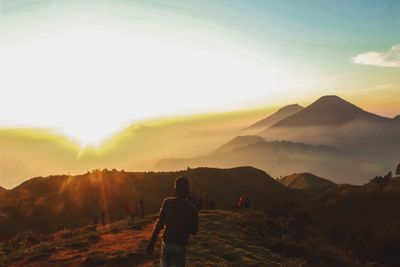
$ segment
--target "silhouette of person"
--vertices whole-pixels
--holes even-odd
[[[245,197],[244,204],[245,209],[249,209],[251,205],[250,203],[250,199],[247,195],[247,197]]]
[[[197,202],[197,209],[199,210],[203,209],[203,198],[202,197],[198,197]]]
[[[133,206],[132,204],[132,210],[133,218],[138,217],[139,217],[139,206],[137,202],[134,202]]]
[[[192,192],[190,193],[189,194],[189,195],[187,199],[187,201],[191,204],[195,206],[197,206],[197,199],[196,195]]]
[[[105,212],[103,212],[105,211],[101,212],[100,217],[102,226],[105,226],[106,222],[105,221]]]
[[[131,208],[130,204],[128,203],[127,202],[124,206],[124,209],[128,224],[129,223],[130,223],[132,219]]]
[[[208,195],[209,194],[205,193],[203,195],[204,200],[203,201],[203,205],[205,209],[208,209],[209,208],[209,204]]]
[[[96,214],[94,218],[93,224],[96,225],[98,224],[98,215]]]
[[[189,180],[185,177],[180,177],[175,180],[175,197],[171,197],[164,199],[160,211],[158,218],[154,226],[153,233],[146,250],[147,254],[152,254],[154,250],[154,246],[157,240],[160,231],[165,225],[165,229],[162,235],[162,240],[161,257],[160,261],[161,267],[184,267],[186,263],[186,247],[190,235],[195,235],[198,230],[198,213],[196,207],[186,201],[189,194]]]
[[[140,218],[143,218],[144,216],[144,204],[143,200],[140,200],[139,205]]]

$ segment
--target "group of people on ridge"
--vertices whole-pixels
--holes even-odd
[[[136,217],[143,218],[144,216],[144,204],[143,200],[141,200],[138,202],[130,203],[126,203],[124,207],[124,210],[128,223],[132,222]]]
[[[237,198],[236,205],[236,209],[241,210],[245,209],[249,209],[251,205],[250,204],[250,199],[247,195],[246,197],[243,195],[239,195]]]
[[[187,201],[197,208],[198,210],[205,209],[214,209],[216,208],[216,204],[214,200],[210,200],[207,193],[204,193],[203,196],[196,196],[192,191],[187,198]]]

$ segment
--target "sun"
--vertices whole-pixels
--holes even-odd
[[[174,38],[160,38],[136,32],[108,30],[103,28],[85,28],[62,31],[17,45],[0,47],[0,69],[3,73],[0,85],[6,92],[8,99],[0,108],[1,114],[11,121],[28,123],[58,129],[78,141],[83,145],[96,145],[129,123],[142,119],[181,114],[230,108],[237,104],[268,94],[273,95],[278,83],[278,75],[239,53],[207,44],[190,43]],[[15,103],[25,108],[15,110]]]

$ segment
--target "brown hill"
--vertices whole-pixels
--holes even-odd
[[[286,186],[293,189],[298,189],[315,192],[322,191],[320,190],[331,188],[336,186],[336,184],[327,179],[326,179],[319,177],[307,172],[303,173],[295,173],[291,175],[286,176],[279,180],[279,182],[280,182]]]
[[[281,108],[276,112],[269,116],[257,122],[246,128],[247,129],[262,128],[266,128],[284,119],[297,113],[303,109],[303,107],[297,104],[292,104]]]
[[[371,183],[361,186],[341,185],[324,191],[319,194],[312,197],[306,202],[304,206],[311,215],[316,226],[320,228],[326,236],[338,243],[346,244],[348,248],[358,253],[363,257],[380,261],[393,263],[389,266],[399,266],[400,262],[400,258],[397,250],[393,249],[400,241],[400,209],[397,208],[400,201],[400,178],[394,178],[389,184],[381,186],[380,184]]]
[[[239,167],[241,168],[225,169],[199,168],[175,172],[138,172],[96,171],[76,176],[68,176],[64,175],[30,179],[8,192],[0,198],[0,237],[5,238],[24,230],[32,229],[45,232],[55,230],[60,224],[70,226],[84,225],[92,222],[95,215],[105,211],[107,219],[113,221],[124,217],[123,207],[128,202],[144,200],[146,212],[157,212],[162,199],[173,194],[173,182],[175,178],[184,175],[189,178],[193,192],[199,195],[207,193],[210,199],[215,201],[218,208],[230,208],[234,206],[238,194],[244,194],[250,197],[253,207],[260,208],[273,201],[285,199],[291,199],[297,195],[279,183],[263,171],[249,167]]]
[[[8,190],[0,186],[0,195],[2,195],[8,192]]]

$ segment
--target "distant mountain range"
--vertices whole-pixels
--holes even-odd
[[[174,170],[194,166],[234,167],[246,165],[257,167],[277,177],[290,173],[313,172],[325,177],[330,177],[337,183],[363,183],[373,176],[385,174],[397,164],[400,151],[400,115],[393,118],[387,118],[370,113],[336,96],[324,96],[304,108],[296,104],[283,107],[274,113],[267,109],[216,114],[150,121],[132,125],[124,129],[99,147],[80,147],[66,138],[45,130],[31,129],[0,129],[0,185],[10,188],[31,177],[59,173],[81,173],[92,169],[103,168],[147,171],[148,170]],[[269,112],[273,114],[266,117]]]
[[[400,136],[400,123],[397,119],[393,119],[380,116],[367,112],[348,102],[336,96],[324,96],[297,113],[284,119],[265,129],[257,134],[269,140],[286,140],[296,142],[302,142],[317,145],[322,144],[335,146],[339,148],[355,152],[361,151],[370,152],[381,152],[386,149],[400,151],[400,142],[398,136]]]
[[[159,161],[156,166],[156,170],[183,169],[189,166],[193,167],[208,166],[226,168],[235,166],[248,165],[267,171],[274,176],[278,177],[282,174],[296,172],[300,170],[305,170],[331,177],[332,173],[336,174],[332,176],[335,182],[343,183],[348,181],[347,177],[357,174],[358,170],[354,169],[353,165],[356,159],[353,154],[328,146],[314,146],[306,144],[283,141],[271,141],[273,142],[259,141],[254,137],[247,138],[243,137],[237,137],[212,153],[200,157],[190,158],[172,158]],[[354,182],[358,183],[361,181],[354,178]],[[248,143],[251,139],[255,143]],[[240,146],[240,141],[244,142]],[[342,166],[339,170],[338,165]]]
[[[289,172],[313,172],[328,177],[339,183],[363,183],[371,177],[384,173],[393,168],[398,160],[398,155],[400,151],[400,122],[397,118],[392,119],[376,115],[365,111],[337,96],[324,96],[305,108],[295,105],[291,105],[281,109],[272,115],[259,121],[243,129],[241,133],[251,133],[252,135],[239,136],[220,146],[217,150],[199,157],[189,158],[172,158],[159,161],[156,165],[156,169],[168,169],[183,168],[187,166],[201,166],[230,167],[244,165],[254,166],[269,172],[275,176],[280,176]],[[258,134],[254,135],[254,129],[259,129]],[[263,129],[262,125],[267,125]]]

